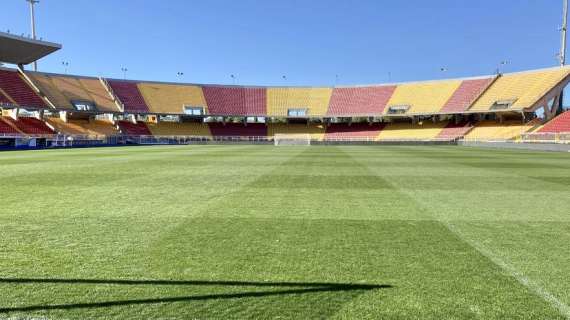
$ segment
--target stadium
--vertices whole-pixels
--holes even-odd
[[[388,81],[366,84],[307,86],[141,80],[115,76],[97,76],[38,70],[36,63],[64,50],[66,46],[35,37],[34,0],[28,0],[32,15],[32,37],[0,31],[0,86],[0,169],[2,173],[0,219],[0,319],[557,319],[570,319],[570,205],[570,112],[564,109],[564,91],[570,80],[570,68],[565,64],[567,0],[563,11],[562,42],[557,65],[503,72],[473,74],[467,77],[435,77],[431,80]]]

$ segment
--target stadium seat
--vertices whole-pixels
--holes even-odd
[[[439,139],[444,139],[455,140],[461,138],[466,135],[469,131],[473,129],[473,125],[469,122],[461,122],[456,124],[455,122],[450,122],[439,134],[437,137]]]
[[[0,70],[0,89],[20,106],[25,107],[47,108],[46,104],[43,100],[21,77],[16,71]]]
[[[106,136],[111,136],[119,134],[119,133],[113,123],[109,121],[99,120],[69,120],[67,123],[58,118],[50,118],[46,121],[54,127],[56,131],[63,134],[74,135]]]
[[[327,113],[332,94],[332,88],[267,88],[267,110],[268,116],[287,117],[289,109],[307,109],[307,116],[325,116]]]
[[[38,119],[29,117],[20,117],[16,120],[5,116],[4,120],[9,123],[23,133],[27,134],[40,135],[48,135],[57,134],[51,128],[46,125],[46,123]]]
[[[205,86],[202,88],[209,114],[224,116],[222,115],[247,116],[266,116],[266,88],[260,88],[232,87],[212,86]]]
[[[146,113],[150,111],[140,91],[139,90],[136,82],[126,81],[112,80],[108,80],[109,85],[113,91],[116,97],[120,100],[124,107],[126,112],[137,112]]]
[[[150,130],[154,136],[189,136],[210,137],[211,135],[210,130],[207,124],[203,123],[191,122],[181,122],[183,123],[162,121],[159,123],[148,123],[147,125]]]
[[[516,138],[522,134],[527,132],[534,127],[534,123],[522,124],[520,120],[506,121],[502,124],[495,121],[484,121],[477,123],[471,131],[465,135],[464,140],[511,140]]]
[[[538,132],[541,133],[570,133],[570,111],[567,111],[562,114],[558,116],[544,125]]]
[[[337,88],[333,89],[333,90],[327,114],[329,116],[370,116],[383,114],[384,110],[396,87],[397,86],[373,86],[369,87]]]
[[[164,114],[180,114],[184,113],[184,106],[200,107],[204,108],[205,115],[207,112],[207,104],[201,87],[197,86],[150,83],[139,83],[138,86],[140,91],[148,105],[150,112]]]
[[[13,104],[13,103],[6,95],[1,92],[3,91],[0,91],[0,105],[4,104],[9,105]]]
[[[441,112],[450,113],[455,113],[462,112],[468,109],[477,99],[493,82],[495,78],[485,78],[481,79],[464,80],[446,103],[441,110]]]
[[[86,101],[94,103],[98,111],[118,112],[119,110],[117,106],[114,102],[105,88],[97,78],[93,78],[73,76],[67,76],[55,75],[32,72],[28,72],[27,74],[39,88],[58,109],[66,109],[73,110],[74,108],[71,102],[75,100],[78,101]]]
[[[515,110],[519,110],[531,107],[537,103],[547,92],[567,77],[570,73],[570,67],[559,68],[555,68],[544,70],[523,72],[503,75],[498,78],[474,104],[468,111],[486,111],[491,110],[497,101],[514,101],[510,109]]]
[[[428,121],[419,124],[405,123],[389,123],[380,133],[378,137],[379,140],[430,140],[437,139],[439,135],[447,124],[448,123],[435,123]]]
[[[0,116],[0,135],[9,134],[9,135],[16,134],[20,134],[20,131],[16,130],[10,123],[9,121],[4,121],[2,116],[1,118]]]
[[[236,136],[259,137],[267,137],[267,128],[265,124],[247,124],[247,126],[241,123],[226,123],[225,125],[221,123],[208,123],[212,136],[218,137],[227,136]]]
[[[152,133],[144,122],[138,122],[135,124],[129,121],[119,121],[117,122],[120,132],[125,135],[136,136],[152,136]]]
[[[306,134],[310,135],[312,140],[322,141],[324,137],[325,133],[325,129],[324,124],[316,124],[312,123],[306,124],[294,124],[276,123],[268,124],[268,131],[267,135],[270,137],[273,137],[278,134]]]
[[[350,125],[342,123],[332,124],[327,127],[326,130],[325,140],[337,140],[348,139],[346,140],[363,138],[367,140],[375,140],[379,136],[380,132],[387,126],[383,123],[376,123],[372,124],[364,123],[355,123]]]
[[[441,111],[444,106],[461,84],[461,81],[455,80],[447,80],[445,81],[435,81],[427,82],[407,83],[398,85],[388,103],[388,107],[399,106],[410,106],[406,114],[420,114],[437,113]]]

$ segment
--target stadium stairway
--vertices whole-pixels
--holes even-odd
[[[364,123],[355,123],[350,125],[346,124],[333,124],[329,125],[326,129],[325,140],[340,140],[361,139],[374,140],[378,137],[380,133],[387,125],[383,123],[376,123],[372,124]]]
[[[18,73],[14,71],[0,70],[0,88],[3,92],[20,106],[39,108],[47,108],[46,104],[43,100],[22,78]]]
[[[328,116],[363,116],[382,115],[387,104],[395,90],[397,86],[374,86],[372,87],[336,88],[333,91],[329,107],[327,113]]]
[[[553,119],[544,125],[538,132],[541,133],[570,133],[570,111],[567,111]]]
[[[117,121],[117,124],[120,132],[125,135],[136,136],[152,136],[152,133],[144,122],[137,122],[136,124],[129,121]]]

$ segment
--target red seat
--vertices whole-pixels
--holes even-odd
[[[57,133],[45,124],[46,123],[38,119],[29,117],[20,117],[16,120],[7,117],[3,119],[9,123],[10,123],[20,131],[26,134],[39,135],[52,135]]]
[[[43,108],[47,107],[45,103],[20,76],[17,72],[14,71],[0,70],[0,88],[20,106],[25,107],[30,107]],[[5,98],[0,97],[0,102],[4,101],[6,103],[10,103],[6,96]]]
[[[441,131],[437,137],[437,138],[442,139],[457,139],[461,138],[467,134],[473,127],[472,123],[466,122],[461,122],[457,124],[455,123],[450,123]]]
[[[1,118],[0,119],[0,134],[19,134],[19,132],[11,126]]]
[[[137,136],[151,136],[152,134],[150,130],[146,124],[142,122],[138,122],[135,124],[131,122],[127,121],[118,121],[118,125],[120,130],[122,134],[126,135]]]
[[[209,114],[214,115],[254,116],[266,116],[266,89],[264,88],[221,87],[209,86],[204,86],[203,89],[204,96],[208,107]]]
[[[149,112],[149,109],[146,103],[135,82],[121,81],[113,80],[109,80],[108,82],[116,97],[121,101],[124,106],[126,112]]]
[[[472,104],[492,83],[494,79],[492,78],[483,78],[485,79],[464,80],[458,88],[446,103],[441,111],[450,113],[455,112],[462,112],[468,109]]]
[[[325,139],[332,139],[330,140],[339,139],[362,138],[375,139],[385,127],[387,124],[379,123],[372,124],[364,123],[357,123],[352,125],[344,124],[331,124],[326,128]]]
[[[541,129],[538,131],[541,133],[560,133],[564,132],[566,133],[570,132],[570,111],[566,111],[566,112],[560,115],[549,122]]]
[[[267,136],[267,128],[265,124],[249,124],[245,125],[240,123],[229,123],[225,124],[219,123],[210,123],[209,126],[212,135],[220,137],[221,136],[231,136],[254,137],[263,137]]]
[[[364,116],[379,115],[383,113],[386,106],[393,94],[397,86],[375,86],[373,87],[336,88],[333,91],[328,111],[328,116]]]

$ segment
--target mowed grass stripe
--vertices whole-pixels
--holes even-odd
[[[227,318],[450,319],[482,318],[487,319],[562,319],[560,312],[526,289],[440,223],[442,219],[456,218],[470,205],[473,224],[459,226],[465,234],[476,239],[509,261],[515,260],[513,254],[534,257],[523,272],[546,270],[551,277],[541,279],[541,284],[557,281],[557,292],[563,292],[569,283],[551,271],[564,265],[565,252],[542,245],[528,246],[520,232],[533,230],[504,222],[510,232],[484,228],[494,222],[490,213],[480,213],[477,208],[518,211],[521,219],[540,219],[541,213],[532,213],[529,202],[499,199],[517,199],[523,188],[515,185],[517,168],[491,170],[449,163],[445,159],[501,162],[503,158],[517,158],[516,153],[484,151],[479,158],[474,150],[432,147],[405,148],[395,147],[300,147],[244,146],[227,148],[219,147],[133,148],[124,155],[99,158],[105,150],[76,150],[68,161],[62,152],[57,161],[20,166],[14,173],[26,179],[16,189],[30,192],[7,193],[0,211],[0,274],[0,309],[16,308],[1,314],[10,317],[45,317],[51,319]],[[550,198],[550,220],[563,219],[561,197]],[[57,181],[58,172],[68,172],[60,178],[69,182],[73,173],[87,175],[74,188]],[[459,180],[469,176],[469,186],[445,187],[452,175]],[[543,258],[558,254],[549,270],[534,256],[539,249]],[[564,167],[562,156],[548,154],[543,161]],[[534,224],[542,234],[561,234],[566,231]],[[150,284],[117,285],[115,280],[151,280]],[[528,168],[529,175],[550,177],[555,175],[542,169]],[[331,284],[336,290],[311,291],[314,283]],[[295,293],[281,284],[289,282],[304,283]],[[160,285],[151,281],[184,281],[188,285]],[[499,175],[506,178],[504,187],[493,186]],[[442,179],[429,188],[429,180],[440,175]],[[99,279],[102,283],[88,284],[80,279]],[[54,279],[70,280],[62,283],[40,281]],[[228,286],[227,282],[243,282],[244,286]],[[35,280],[30,282],[13,282],[14,278]],[[367,290],[358,285],[372,285],[375,289]],[[51,197],[60,190],[65,197]],[[40,306],[26,312],[25,306]],[[533,153],[528,159],[540,161]],[[260,283],[256,288],[244,283]],[[487,191],[478,193],[477,186]]]
[[[537,282],[529,278],[510,263],[487,247],[475,237],[471,238],[467,238],[460,229],[453,222],[446,218],[443,218],[444,213],[430,209],[428,205],[426,209],[432,212],[434,218],[438,220],[460,239],[471,246],[480,253],[506,272],[507,274],[515,279],[529,290],[558,310],[563,317],[570,318],[570,309],[567,304],[551,293]],[[418,199],[415,193],[399,181],[395,180],[393,185],[404,194],[409,196],[410,201],[414,201],[423,206],[422,199]],[[424,154],[420,157],[425,161],[434,161],[433,157]],[[475,166],[475,168],[492,168],[491,171],[498,168],[495,166]],[[443,157],[440,160],[448,162],[449,158]],[[523,180],[527,177],[524,175]],[[374,170],[373,172],[378,172]]]

